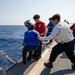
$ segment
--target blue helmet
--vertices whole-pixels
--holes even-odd
[[[30,21],[31,20],[28,20],[24,22],[24,25],[28,28],[30,28],[34,26]]]

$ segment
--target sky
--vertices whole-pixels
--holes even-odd
[[[65,19],[69,21],[70,23],[74,23],[75,21],[75,0],[0,0],[0,25],[23,25],[26,20],[30,19],[32,23],[35,23],[33,19],[33,17],[35,14],[39,14],[41,16],[41,20],[45,22],[47,25],[48,21],[49,23],[48,18],[55,14],[57,14],[57,13],[61,15],[61,21],[63,21]]]

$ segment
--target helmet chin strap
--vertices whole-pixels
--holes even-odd
[[[33,30],[29,28],[28,28],[28,30]]]

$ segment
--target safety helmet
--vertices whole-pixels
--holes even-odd
[[[30,21],[31,20],[28,20],[24,22],[24,25],[30,30],[32,30],[34,26]]]

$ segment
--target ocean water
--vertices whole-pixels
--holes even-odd
[[[24,32],[27,30],[25,26],[21,25],[23,26],[17,26],[19,25],[16,26],[12,25],[14,26],[10,25],[11,26],[7,25],[9,26],[0,26],[0,51],[2,51],[7,54],[10,58],[16,62],[22,57],[22,51],[23,47],[17,49],[16,51],[12,52],[11,51],[8,55],[7,53],[12,50],[21,45],[22,45],[24,37]],[[13,63],[9,60],[3,55],[0,53],[0,67],[4,68],[6,70],[14,64],[15,63]]]

